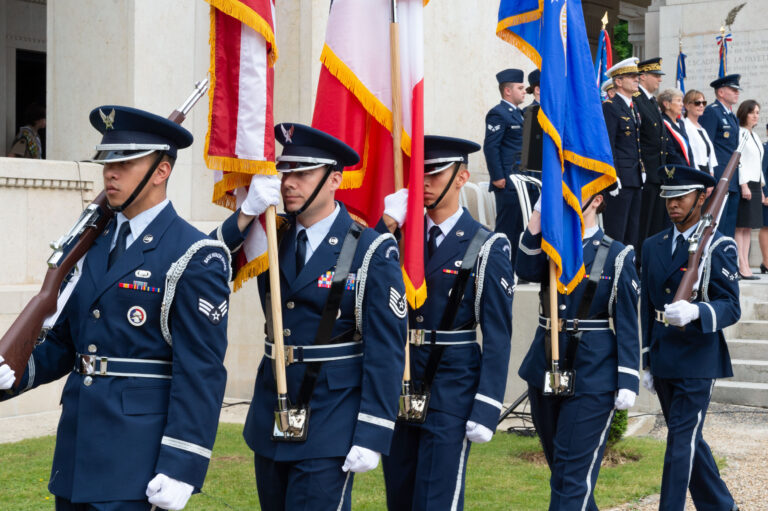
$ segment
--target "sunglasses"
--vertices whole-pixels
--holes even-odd
[[[698,101],[693,101],[689,104],[692,104],[696,106],[705,106],[707,105],[707,101],[705,100],[696,100]]]

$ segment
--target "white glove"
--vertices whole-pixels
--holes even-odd
[[[387,195],[384,199],[385,208],[383,213],[397,222],[398,227],[402,227],[405,221],[407,211],[408,193],[408,189],[404,188],[394,193]]]
[[[618,410],[626,410],[630,408],[634,405],[636,397],[636,393],[630,390],[626,389],[619,389],[617,396],[615,400],[615,408]]]
[[[0,390],[10,389],[15,381],[15,371],[12,370],[8,364],[4,363],[4,358],[0,355]]]
[[[613,190],[609,192],[609,195],[613,197],[617,197],[622,187],[620,179],[617,176],[617,182],[616,180],[617,187]]]
[[[665,315],[668,323],[675,326],[682,327],[699,318],[700,312],[698,306],[685,300],[679,300],[675,303],[665,305]]]
[[[147,485],[146,493],[149,503],[161,508],[175,511],[183,509],[186,505],[193,491],[193,486],[169,477],[164,474],[157,474]]]
[[[281,181],[278,176],[272,176],[255,174],[252,177],[247,196],[241,205],[241,210],[244,214],[258,216],[264,213],[269,206],[278,206],[280,199],[280,193]]]
[[[656,391],[654,385],[653,377],[650,371],[645,371],[643,375],[642,382],[642,386],[646,389],[653,394],[656,394]]]
[[[370,471],[374,469],[378,466],[381,454],[366,448],[355,445],[353,445],[347,455],[344,463],[341,469],[345,472],[350,471],[356,473],[361,473]]]
[[[534,211],[539,211],[537,212],[541,213],[541,195],[539,195],[538,199],[534,206]]]
[[[641,172],[642,181],[643,185],[646,181],[646,172]]]
[[[474,443],[487,443],[492,439],[493,431],[486,427],[473,421],[467,421],[466,426],[466,439]]]

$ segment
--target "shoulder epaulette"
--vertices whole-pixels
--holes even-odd
[[[633,92],[633,97],[637,97],[641,95],[641,93],[642,92],[638,91],[634,93]]]

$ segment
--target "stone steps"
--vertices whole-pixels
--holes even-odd
[[[768,383],[768,360],[754,359],[742,359],[732,358],[731,362],[734,374],[733,380],[742,382],[759,383]]]
[[[768,359],[768,340],[742,339],[727,339],[727,344],[730,356],[733,359],[738,359],[757,360]]]
[[[768,320],[742,319],[735,327],[735,331],[739,339],[748,339],[755,340],[768,339]],[[768,353],[765,354],[768,358]]]
[[[724,380],[717,380],[712,397],[712,401],[720,403],[726,403],[768,408],[768,383],[760,383],[737,381],[729,378]]]

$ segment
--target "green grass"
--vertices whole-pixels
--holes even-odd
[[[496,510],[537,511],[546,509],[549,496],[549,471],[544,463],[528,461],[541,450],[537,439],[497,433],[490,444],[473,445],[468,464],[465,510]],[[186,510],[259,510],[253,473],[252,454],[242,439],[240,425],[221,424],[203,494],[193,496]],[[55,437],[44,437],[0,446],[0,510],[34,511],[53,509],[53,499],[47,489]],[[628,457],[639,457],[638,461],[601,469],[595,493],[599,508],[606,508],[659,492],[665,444],[648,438],[628,438],[617,444],[616,449]],[[381,468],[371,473],[356,475],[353,493],[353,510],[381,510],[386,508]]]

